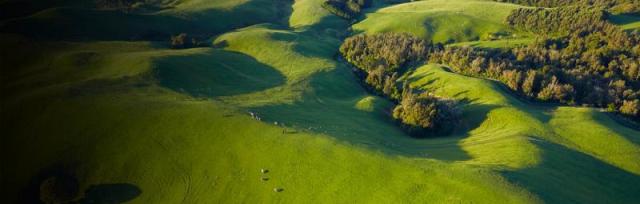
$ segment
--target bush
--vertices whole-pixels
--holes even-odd
[[[416,95],[410,88],[406,87],[403,90],[403,94],[401,102],[393,110],[393,118],[400,122],[406,131],[411,135],[415,137],[425,137],[434,134],[446,134],[452,131],[459,121],[461,112],[454,100],[442,99],[438,98],[427,92]]]
[[[619,110],[621,113],[629,116],[633,116],[637,117],[640,116],[640,100],[632,100],[634,101],[625,100]]]

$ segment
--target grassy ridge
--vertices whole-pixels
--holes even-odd
[[[473,41],[478,40],[488,33],[503,32],[514,32],[504,24],[504,20],[509,14],[511,10],[522,7],[516,5],[485,1],[443,0],[428,0],[401,4],[384,8],[367,15],[366,19],[354,25],[353,30],[366,33],[395,32],[407,32],[437,42],[447,42],[452,41],[456,42]]]
[[[436,90],[436,94],[472,101],[465,107],[465,111],[473,112],[474,117],[485,116],[478,128],[469,132],[469,136],[459,142],[462,148],[472,156],[471,163],[506,167],[505,176],[514,182],[521,184],[547,202],[609,202],[626,203],[635,201],[634,195],[640,191],[634,184],[640,181],[640,169],[637,162],[640,158],[639,132],[615,123],[603,113],[593,109],[570,107],[540,106],[521,102],[512,97],[496,82],[462,76],[447,72],[438,65],[427,65],[420,68],[410,76],[416,79],[413,86]],[[562,184],[562,188],[549,188],[550,183]]]
[[[216,102],[217,98],[202,100],[170,90],[156,80],[154,76],[163,76],[160,70],[180,64],[183,69],[202,69],[203,65],[220,66],[224,63],[240,71],[256,64],[230,63],[240,55],[214,49],[166,50],[139,43],[105,43],[62,45],[65,51],[50,51],[59,55],[44,55],[53,58],[65,58],[50,65],[58,70],[76,71],[88,68],[83,64],[77,65],[65,63],[85,57],[65,54],[91,50],[98,56],[108,56],[114,47],[130,46],[135,49],[118,52],[124,55],[147,53],[134,59],[146,62],[132,65],[140,70],[124,78],[115,73],[95,76],[93,72],[81,72],[86,80],[65,79],[66,74],[50,78],[44,77],[35,87],[23,90],[19,101],[3,100],[3,124],[11,137],[3,145],[3,161],[17,161],[2,171],[13,176],[2,182],[17,187],[5,193],[12,196],[40,169],[56,163],[72,166],[84,188],[92,184],[125,182],[141,187],[143,193],[133,201],[142,203],[169,202],[310,202],[331,199],[335,202],[425,202],[430,201],[449,202],[482,199],[490,203],[501,202],[525,202],[532,197],[522,190],[510,185],[497,174],[486,169],[444,162],[432,159],[415,159],[384,154],[372,148],[343,142],[318,130],[305,131],[298,126],[289,128],[296,134],[282,134],[282,127],[253,120],[242,110],[243,103]],[[290,56],[289,62],[306,58],[287,46],[293,44],[296,38],[275,40],[268,34],[281,33],[299,35],[295,33],[261,27],[240,30],[235,35],[243,42],[253,36],[253,42],[284,46],[282,50],[275,48],[262,56],[254,53],[258,63],[273,65],[287,78],[286,86],[297,86],[292,81],[303,80],[324,68],[329,73],[339,67],[312,66],[304,70],[293,70],[284,63],[269,62],[279,55]],[[340,83],[324,82],[338,88],[352,87],[339,94],[332,90],[320,90],[316,87],[302,84],[309,92],[300,101],[323,99],[326,113],[315,118],[335,118],[335,109],[361,113],[351,118],[368,119],[370,114],[352,107],[359,98],[366,95],[357,84],[338,75],[329,75]],[[242,50],[230,36],[221,37],[229,42],[229,49],[237,49],[248,53],[252,50],[249,46]],[[261,182],[259,168],[270,168],[269,182]],[[265,117],[279,118],[286,116],[286,112],[269,114],[265,111],[258,111]],[[204,72],[191,70],[185,78],[196,79]],[[103,70],[118,70],[121,66],[104,64]],[[281,193],[272,192],[274,187],[282,187],[286,190]],[[215,55],[227,56],[231,62],[226,63]],[[235,72],[230,69],[219,69],[220,73]],[[352,125],[342,124],[346,128],[356,127],[357,119]],[[326,60],[319,52],[314,58]],[[243,73],[257,78],[258,73]],[[30,68],[36,70],[42,69],[37,64]],[[377,195],[370,197],[356,196],[363,194]],[[317,124],[309,121],[297,125]],[[343,101],[336,97],[350,96]],[[278,104],[278,98],[274,97],[272,103]],[[34,133],[29,127],[39,127]],[[250,83],[250,77],[242,81]],[[308,200],[311,194],[318,196]],[[497,190],[491,187],[502,186]]]

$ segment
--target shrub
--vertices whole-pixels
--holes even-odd
[[[619,111],[623,114],[630,116],[640,116],[640,100],[636,100],[638,99],[632,101],[626,100],[624,101],[622,106],[620,107]]]
[[[406,87],[403,90],[403,94],[402,99],[398,105],[393,110],[393,118],[400,122],[406,131],[411,135],[415,137],[425,137],[434,134],[445,134],[451,132],[458,122],[461,114],[461,112],[454,100],[442,99],[438,98],[427,92],[420,94],[415,94],[410,88]]]

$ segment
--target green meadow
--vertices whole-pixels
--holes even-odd
[[[400,32],[409,33],[436,42],[457,42],[476,41],[481,39],[488,34],[501,32],[519,34],[504,24],[504,21],[509,14],[511,10],[523,7],[518,5],[478,0],[428,0],[426,1],[418,1],[407,3],[399,4],[378,9],[371,13],[366,14],[366,18],[353,26],[354,31],[370,34],[385,32]]]
[[[393,102],[365,91],[347,63],[338,58],[338,49],[345,36],[360,33],[406,32],[438,42],[455,41],[451,46],[508,47],[531,42],[530,38],[481,42],[482,35],[495,32],[519,33],[504,24],[504,18],[519,5],[476,0],[430,0],[390,5],[379,4],[354,25],[320,8],[321,0],[271,1],[267,0],[161,1],[157,10],[142,13],[124,13],[92,9],[76,1],[61,1],[34,12],[0,19],[0,78],[2,141],[1,145],[3,198],[9,203],[22,202],[50,168],[72,173],[78,180],[81,191],[95,185],[121,183],[135,186],[142,192],[129,203],[636,203],[640,199],[640,131],[616,121],[615,117],[597,109],[532,103],[518,98],[497,82],[451,73],[445,65],[428,64],[415,67],[403,77],[415,88],[429,90],[439,95],[464,101],[462,122],[452,135],[423,139],[410,138],[387,115]],[[177,34],[182,32],[211,34],[207,41],[214,46],[185,49],[170,49],[166,39],[154,39],[156,33]],[[625,27],[639,23],[635,20],[626,22]]]

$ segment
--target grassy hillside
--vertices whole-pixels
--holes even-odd
[[[285,1],[257,0],[236,1],[222,0],[213,2],[191,0],[193,1],[180,1],[158,11],[125,13],[117,10],[99,10],[85,6],[52,7],[24,17],[6,20],[0,24],[0,31],[20,34],[39,39],[72,40],[167,40],[170,35],[175,35],[182,32],[209,36],[242,27],[264,22],[285,23],[291,11],[291,4]]]
[[[481,118],[476,127],[457,143],[473,157],[467,162],[499,167],[504,165],[508,170],[503,170],[504,176],[513,182],[521,184],[530,191],[539,195],[542,200],[553,203],[577,202],[581,203],[600,202],[632,203],[640,190],[634,183],[640,181],[640,151],[640,132],[622,126],[616,123],[603,113],[593,109],[569,107],[541,106],[522,102],[510,96],[501,85],[491,81],[462,76],[448,72],[436,65],[425,65],[409,76],[413,81],[412,86],[434,90],[436,94],[457,98],[469,102],[465,108],[465,114],[470,113],[465,119],[477,117]],[[549,188],[560,184],[564,187]]]
[[[306,202],[313,201],[340,202],[424,202],[431,201],[450,202],[481,199],[491,202],[526,202],[533,197],[526,192],[508,183],[496,173],[484,168],[428,159],[381,153],[377,147],[396,152],[403,148],[393,145],[384,148],[384,143],[366,135],[355,137],[353,131],[377,132],[360,125],[382,126],[408,141],[394,126],[371,112],[359,110],[355,104],[368,95],[352,80],[349,72],[329,58],[339,41],[328,47],[308,47],[296,41],[307,38],[301,34],[264,25],[243,29],[219,38],[228,42],[227,51],[208,48],[181,50],[165,50],[142,43],[113,42],[54,44],[48,46],[59,48],[43,54],[43,60],[52,64],[18,65],[27,73],[33,70],[50,70],[33,75],[16,73],[11,77],[17,82],[3,84],[4,89],[27,87],[7,96],[13,100],[3,100],[3,124],[11,137],[3,144],[3,161],[14,161],[2,171],[13,176],[2,182],[16,187],[5,193],[13,196],[43,169],[58,167],[75,173],[84,189],[90,185],[110,183],[127,183],[139,187],[143,193],[133,201],[140,203],[159,202]],[[216,88],[225,81],[198,81],[208,73],[235,77],[242,82],[233,87],[226,86],[222,95],[215,89],[199,98],[190,92],[193,82]],[[263,122],[250,119],[244,106],[264,117]],[[99,59],[118,58],[135,55],[118,63],[99,63]],[[69,63],[86,60],[86,52],[91,52],[96,64]],[[269,181],[261,181],[260,167],[270,169]],[[272,120],[284,122],[287,133],[283,133],[283,127],[272,125]],[[268,87],[253,87],[258,76]],[[263,78],[261,72],[269,73],[278,70],[274,78]],[[296,66],[295,61],[307,62],[304,70]],[[123,65],[135,69],[125,73],[119,71]],[[257,59],[239,63],[236,59],[250,57]],[[334,122],[338,113],[344,113],[345,119]],[[261,52],[264,47],[255,45],[271,46],[271,52]],[[285,188],[281,193],[272,192],[275,187]],[[246,97],[258,97],[248,105]],[[63,74],[77,71],[77,76]],[[363,194],[377,195],[370,197],[357,196]],[[352,142],[361,139],[365,145]],[[269,105],[256,105],[257,100]],[[169,80],[164,76],[180,77]],[[303,108],[314,114],[303,113]],[[289,96],[296,100],[286,102]],[[388,135],[387,141],[396,140]],[[119,47],[119,53],[111,52]],[[27,127],[39,127],[35,131]]]
[[[353,28],[356,32],[373,33],[388,32],[405,32],[438,42],[447,42],[452,41],[456,42],[473,41],[478,40],[488,33],[505,32],[514,32],[503,23],[505,19],[509,14],[511,10],[521,7],[516,5],[487,1],[473,0],[469,1],[463,0],[427,0],[422,1],[400,4],[380,9],[373,13],[367,14],[364,20],[354,25]]]
[[[293,10],[289,19],[289,25],[294,28],[306,27],[310,26],[319,27],[332,28],[341,27],[345,26],[347,22],[339,17],[332,14],[320,6],[325,1],[321,0],[294,0]]]
[[[413,87],[435,90],[437,94],[465,100],[462,124],[453,135],[426,139],[414,139],[404,134],[385,114],[392,102],[367,93],[356,80],[349,67],[334,57],[347,27],[346,22],[317,9],[319,0],[298,0],[288,6],[293,10],[271,10],[266,0],[232,1],[177,1],[174,8],[150,14],[120,14],[104,18],[106,24],[117,18],[134,30],[123,31],[112,27],[90,31],[57,26],[61,24],[72,27],[108,12],[79,8],[53,8],[30,17],[15,20],[0,27],[33,26],[32,22],[53,22],[52,27],[38,27],[44,33],[0,34],[0,47],[12,50],[0,53],[0,78],[2,141],[2,186],[9,186],[1,194],[11,203],[24,196],[36,199],[40,182],[47,176],[60,171],[72,174],[79,180],[81,192],[93,185],[125,183],[142,191],[131,203],[455,203],[473,201],[479,203],[635,203],[640,192],[640,132],[622,126],[595,109],[535,105],[520,101],[495,82],[453,74],[439,65],[424,65],[404,77],[412,82]],[[402,4],[379,10],[354,28],[387,10],[423,8],[428,18],[440,18],[440,10],[457,22],[496,22],[505,11],[482,13],[490,8],[510,8],[515,6],[487,2],[435,1]],[[216,47],[170,50],[164,43],[141,41],[101,41],[96,39],[127,39],[146,28],[163,29],[172,33],[182,32],[191,29],[209,28],[223,33],[211,41]],[[79,16],[68,22],[49,19],[63,11]],[[111,197],[127,197],[121,188],[108,193]],[[71,30],[55,35],[37,36],[62,28]],[[78,38],[82,40],[64,41],[31,39]],[[485,31],[474,27],[474,36]],[[253,119],[248,112],[258,115],[262,120]],[[263,167],[270,170],[265,175],[260,172]],[[243,6],[261,11],[241,10]],[[457,19],[454,11],[465,13]]]

